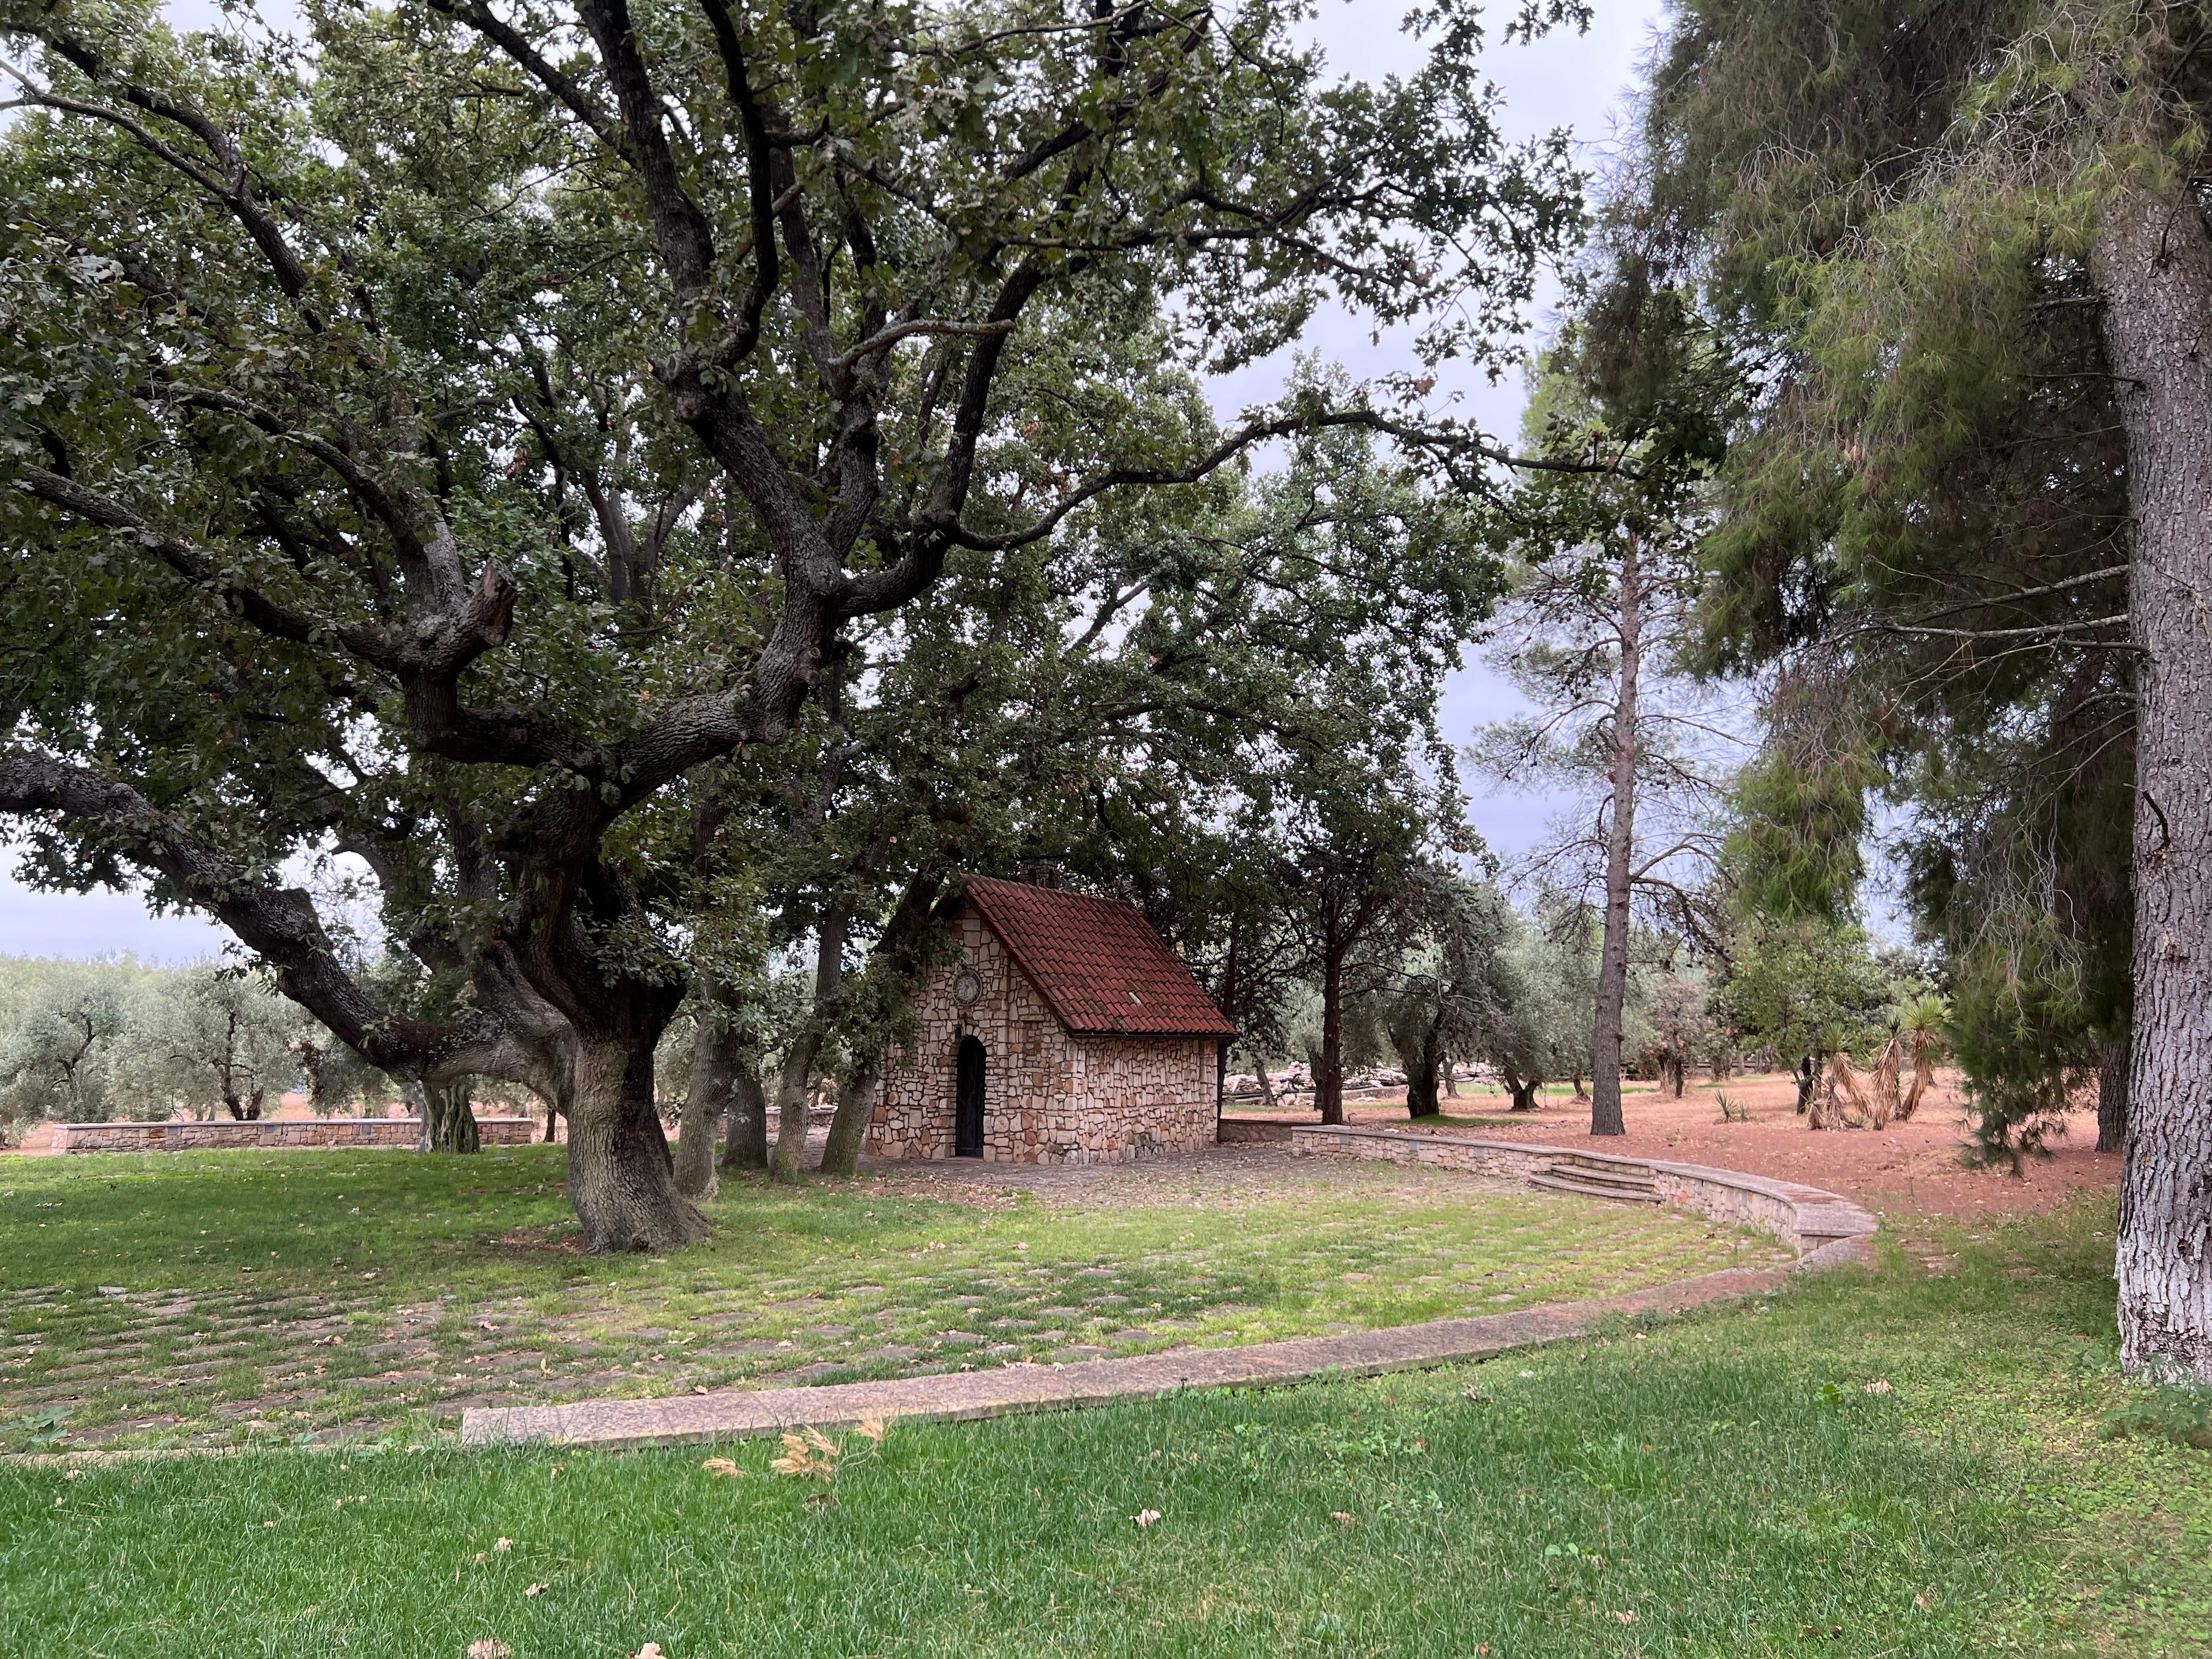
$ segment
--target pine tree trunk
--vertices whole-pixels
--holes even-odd
[[[2125,1037],[2103,1049],[2099,1079],[2097,1152],[2120,1152],[2124,1149],[2128,1109],[2128,1091],[2131,1043]]]
[[[611,1044],[581,1046],[577,1052],[569,1115],[568,1177],[572,1201],[583,1226],[586,1249],[596,1252],[670,1249],[706,1236],[711,1228],[702,1215],[677,1188],[671,1152],[656,1109],[653,1091],[653,1045],[649,1042],[630,1048]]]
[[[1620,662],[1611,767],[1611,819],[1607,841],[1605,913],[1596,992],[1592,1054],[1593,1096],[1590,1133],[1595,1136],[1624,1135],[1621,1063],[1627,970],[1638,744],[1638,696],[1640,670],[1641,570],[1633,538],[1624,547],[1620,575]]]
[[[723,1170],[765,1169],[769,1160],[767,1129],[769,1113],[767,1097],[751,1056],[740,1053],[732,1076],[732,1090],[722,1160]]]
[[[1341,1124],[1344,1121],[1342,1097],[1342,952],[1332,949],[1324,960],[1322,1048],[1314,1065],[1316,1102],[1323,1124]]]
[[[2134,826],[2134,1004],[2128,1138],[2117,1254],[2122,1365],[2130,1371],[2212,1376],[2212,234],[2186,185],[2163,198],[2124,198],[2106,211],[2093,258],[2105,341],[2126,440],[2132,537],[2130,610],[2137,659],[2137,804]]]
[[[878,1072],[877,1060],[872,1056],[860,1062],[842,1087],[819,1168],[823,1174],[849,1176],[856,1173],[858,1162],[876,1099]]]

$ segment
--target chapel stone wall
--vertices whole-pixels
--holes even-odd
[[[912,1048],[894,1052],[879,1088],[866,1142],[869,1153],[889,1158],[947,1158],[954,1155],[957,1055],[963,1036],[978,1036],[986,1053],[983,1158],[994,1162],[1081,1163],[1122,1161],[1170,1151],[1193,1151],[1212,1141],[1214,1127],[1214,1039],[1072,1036],[972,907],[955,924],[963,958],[933,970],[915,1001],[917,1036]],[[955,999],[952,987],[963,968],[980,981],[981,994],[964,1008]]]

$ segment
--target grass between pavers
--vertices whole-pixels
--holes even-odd
[[[2086,1206],[1963,1243],[1957,1276],[1929,1280],[1892,1250],[1883,1268],[1806,1281],[1770,1302],[1451,1370],[1274,1391],[1194,1394],[1137,1406],[978,1425],[892,1426],[879,1451],[854,1438],[831,1484],[775,1475],[761,1443],[623,1454],[538,1449],[280,1452],[66,1469],[0,1464],[0,1652],[160,1656],[322,1653],[460,1659],[472,1640],[501,1642],[519,1659],[629,1655],[655,1641],[667,1656],[1445,1655],[1462,1659],[1767,1655],[2203,1654],[2212,1644],[2212,1458],[2154,1438],[2102,1439],[2097,1425],[2139,1395],[2113,1368],[2108,1207]]]
[[[1324,1160],[1284,1160],[1261,1182],[1210,1174],[1211,1160],[1038,1197],[975,1184],[966,1202],[901,1194],[897,1178],[782,1188],[738,1182],[708,1207],[719,1224],[713,1241],[668,1258],[584,1256],[575,1250],[559,1147],[524,1147],[459,1158],[354,1151],[156,1154],[0,1163],[0,1449],[97,1443],[155,1446],[275,1436],[307,1441],[452,1424],[462,1407],[777,1382],[856,1380],[1390,1326],[1634,1290],[1730,1265],[1769,1265],[1784,1255],[1774,1243],[1671,1212],[1506,1190],[1449,1172]]]

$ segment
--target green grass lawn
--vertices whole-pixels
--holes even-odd
[[[0,1464],[0,1653],[134,1656],[334,1654],[456,1659],[485,1638],[526,1659],[633,1655],[653,1641],[672,1659],[717,1656],[1415,1655],[1460,1659],[1656,1656],[2200,1655],[2212,1650],[2212,1459],[2158,1437],[2104,1438],[2099,1425],[2142,1395],[2113,1370],[2108,1211],[2086,1207],[1960,1244],[1958,1276],[1930,1280],[1905,1261],[1804,1284],[1765,1304],[1453,1370],[1269,1392],[1192,1395],[1135,1407],[968,1425],[892,1427],[879,1451],[856,1439],[831,1484],[774,1474],[761,1444],[635,1453],[363,1448],[64,1468]],[[738,1474],[701,1467],[719,1452]]]
[[[927,1170],[787,1190],[736,1182],[708,1207],[719,1224],[713,1242],[668,1259],[581,1255],[563,1186],[563,1148],[520,1146],[461,1158],[355,1151],[109,1156],[0,1161],[0,1449],[95,1443],[151,1446],[429,1434],[451,1426],[465,1406],[895,1376],[1401,1324],[1632,1290],[1723,1267],[1781,1260],[1775,1243],[1677,1213],[1509,1188],[1449,1172],[1253,1153],[1049,1180],[1032,1192]]]

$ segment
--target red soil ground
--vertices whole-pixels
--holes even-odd
[[[2119,1154],[2096,1154],[2094,1111],[2069,1113],[2066,1134],[2049,1158],[2023,1158],[2021,1173],[1969,1167],[1966,1106],[1954,1077],[1944,1075],[1911,1121],[1886,1129],[1812,1133],[1795,1110],[1795,1086],[1787,1073],[1738,1077],[1717,1087],[1751,1110],[1750,1122],[1723,1122],[1711,1083],[1693,1085],[1678,1102],[1644,1090],[1625,1097],[1626,1137],[1591,1139],[1587,1103],[1547,1095],[1540,1112],[1502,1127],[1504,1099],[1486,1095],[1444,1102],[1449,1116],[1484,1118],[1484,1126],[1447,1131],[1486,1138],[1537,1140],[1602,1152],[1700,1164],[1807,1182],[1845,1194],[1881,1216],[1936,1215],[1959,1218],[2054,1207],[2084,1192],[2117,1190],[2122,1168]],[[1408,1121],[1402,1108],[1359,1103],[1348,1107],[1347,1118],[1359,1124],[1404,1126]]]
[[[1507,1121],[1502,1096],[1465,1093],[1443,1103],[1449,1116],[1484,1119],[1482,1126],[1439,1131],[1498,1139],[1528,1139],[1626,1155],[1672,1159],[1800,1181],[1841,1193],[1887,1218],[1921,1215],[1963,1218],[2054,1207],[2082,1193],[2116,1191],[2122,1170],[2118,1154],[2096,1154],[2094,1112],[2075,1111],[2051,1157],[2023,1158],[2020,1174],[1968,1165],[1965,1105],[1954,1077],[1945,1075],[1911,1121],[1885,1130],[1812,1133],[1795,1111],[1795,1086],[1788,1074],[1740,1076],[1717,1087],[1752,1110],[1749,1122],[1722,1122],[1712,1084],[1694,1084],[1678,1102],[1633,1085],[1625,1101],[1627,1135],[1594,1140],[1588,1135],[1589,1105],[1562,1096],[1547,1096],[1539,1113]],[[1361,1125],[1406,1126],[1403,1104],[1363,1100],[1348,1105],[1347,1119]],[[33,1155],[48,1151],[52,1126],[40,1123],[28,1129],[20,1151]],[[303,1097],[288,1096],[275,1117],[310,1116]],[[1285,1114],[1293,1121],[1316,1121],[1310,1114]]]

